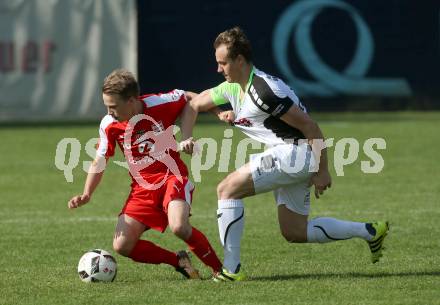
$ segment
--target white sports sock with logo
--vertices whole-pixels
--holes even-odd
[[[335,219],[336,218],[322,217],[319,218],[314,218],[308,222],[307,231],[307,242],[312,243],[323,243],[341,240],[349,239],[355,237],[361,238],[367,240],[371,240],[373,236],[367,229],[366,223],[353,222]]]
[[[218,201],[218,206],[217,215],[220,238],[224,251],[224,260],[223,267],[227,269],[230,273],[235,273],[240,262],[240,244],[244,226],[244,207],[242,199],[225,199]]]

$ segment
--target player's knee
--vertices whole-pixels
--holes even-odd
[[[114,251],[123,256],[129,257],[127,256],[129,256],[131,252],[133,247],[129,244],[120,239],[114,239],[113,242],[113,247]]]
[[[217,187],[217,195],[219,199],[222,199],[222,195],[224,194],[225,188],[225,184],[224,180],[220,182]]]
[[[189,224],[179,223],[171,224],[170,222],[170,229],[174,235],[175,234],[178,237],[183,240],[187,240],[191,235],[191,227]]]
[[[234,185],[228,177],[221,181],[217,187],[217,195],[219,199],[235,199],[233,198],[234,194]]]
[[[292,230],[281,230],[281,233],[287,242],[292,243],[303,243],[307,242],[307,238],[306,236],[303,232]]]

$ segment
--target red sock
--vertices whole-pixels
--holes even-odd
[[[192,252],[206,265],[212,268],[214,272],[220,271],[222,267],[222,264],[218,258],[214,250],[211,246],[208,240],[202,232],[198,231],[194,226],[192,229],[192,234],[190,238],[185,241],[189,247]]]
[[[133,249],[129,256],[132,259],[137,262],[153,264],[158,264],[165,263],[173,266],[178,268],[178,259],[175,253],[162,248],[149,241],[145,240],[139,240]]]

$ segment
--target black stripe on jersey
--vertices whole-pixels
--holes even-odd
[[[252,84],[249,88],[249,94],[252,100],[256,106],[264,112],[269,114],[277,118],[281,117],[294,103],[287,95],[285,98],[280,98],[274,93],[270,87],[262,77],[255,75],[254,74]]]
[[[284,140],[289,139],[304,139],[305,137],[301,131],[289,125],[279,118],[288,111],[291,106],[296,104],[287,96],[283,99],[277,96],[263,78],[256,75],[254,75],[252,84],[249,89],[249,95],[256,106],[264,112],[270,114],[264,121],[263,123],[265,127],[273,132],[278,137]]]
[[[305,137],[301,131],[289,125],[283,121],[279,119],[272,116],[270,116],[266,119],[265,119],[263,123],[266,128],[270,130],[279,138],[284,139],[282,140],[290,139],[294,139],[296,140],[301,139],[305,139]]]

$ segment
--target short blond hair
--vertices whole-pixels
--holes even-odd
[[[128,99],[132,97],[138,97],[140,93],[139,85],[136,79],[133,74],[129,71],[125,69],[116,69],[109,74],[105,79],[102,88],[102,93],[109,95],[119,95],[124,99]]]

